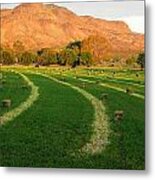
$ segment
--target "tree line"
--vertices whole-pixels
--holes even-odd
[[[29,65],[34,63],[40,65],[46,66],[54,64],[58,64],[64,66],[69,65],[73,67],[75,67],[78,65],[83,65],[88,66],[92,65],[92,54],[86,51],[81,52],[81,41],[77,41],[70,43],[64,48],[60,50],[55,50],[48,48],[44,48],[40,50],[36,51],[26,51],[25,52],[24,47],[18,40],[13,46],[13,50],[6,48],[0,48],[0,63],[5,65],[9,65],[16,64]]]
[[[29,65],[33,64],[45,66],[56,64],[63,66],[69,65],[70,66],[74,68],[75,67],[81,65],[86,66],[90,66],[94,64],[94,58],[91,52],[87,49],[84,50],[82,46],[83,45],[81,41],[77,41],[71,42],[65,47],[63,49],[55,50],[48,48],[44,48],[40,50],[36,51],[26,51],[23,45],[20,41],[16,41],[13,45],[13,49],[6,48],[2,47],[0,49],[0,64],[7,65],[19,64],[24,65]],[[127,58],[125,62],[127,66],[131,66],[135,63],[137,64],[143,69],[145,65],[145,53],[143,52],[135,56],[131,56]],[[115,58],[112,58],[112,63],[115,66],[116,63],[120,61],[121,60],[117,57],[113,57]],[[110,62],[110,60],[105,60],[105,62]]]

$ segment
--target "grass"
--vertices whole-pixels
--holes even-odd
[[[31,108],[24,112],[13,121],[6,124],[0,128],[0,134],[2,138],[0,142],[0,165],[3,166],[54,167],[75,168],[124,169],[132,169],[141,170],[145,168],[145,122],[144,118],[145,106],[144,100],[107,87],[103,87],[97,83],[82,82],[78,77],[92,78],[91,80],[96,81],[100,79],[104,81],[104,77],[108,76],[115,70],[96,68],[95,70],[78,68],[80,69],[52,68],[39,68],[17,69],[16,70],[26,73],[26,76],[38,86],[40,95],[39,99],[33,104]],[[102,101],[108,116],[108,122],[110,127],[109,144],[107,144],[106,148],[99,153],[93,154],[89,153],[84,155],[78,150],[82,147],[89,141],[93,133],[93,129],[92,125],[94,121],[94,109],[91,103],[81,94],[69,87],[58,83],[44,77],[28,73],[30,72],[37,72],[44,73],[84,90],[98,99],[100,99],[102,93],[108,94],[108,98]],[[135,71],[118,70],[114,78],[118,82],[114,82],[113,85],[124,88],[128,82],[132,82],[137,94],[139,91],[138,81],[144,84],[144,73],[139,71],[139,79],[135,81]],[[121,123],[114,121],[114,110],[124,110],[124,116]],[[144,95],[144,88],[140,89],[140,93]],[[87,75],[88,71],[90,71],[92,75]],[[107,84],[112,82],[106,80]]]
[[[18,74],[14,73],[10,71],[9,72],[5,71],[3,71],[2,73],[3,75],[3,79],[1,80],[5,80],[5,82],[0,90],[0,102],[4,99],[11,99],[12,103],[11,107],[9,108],[3,108],[1,104],[0,111],[0,116],[1,116],[5,113],[18,106],[19,106],[20,103],[26,100],[30,93],[31,89],[28,85],[26,89],[22,88],[23,85],[27,85],[27,84],[23,78]]]
[[[102,88],[101,86],[94,84],[90,84],[85,83],[86,85],[85,90],[92,94],[99,99],[102,93],[108,94],[108,99],[103,102],[106,107],[110,122],[112,131],[110,140],[111,142],[110,144],[104,152],[98,156],[94,156],[97,158],[94,163],[93,168],[97,167],[98,168],[103,168],[132,169],[144,169],[145,146],[144,141],[145,137],[144,110],[144,100],[134,97],[128,95],[108,88]],[[114,111],[120,109],[124,111],[124,118],[121,124],[116,123],[114,120]],[[76,79],[66,78],[66,80],[75,85],[81,87],[81,81]],[[124,161],[122,164],[122,156],[124,156]],[[124,152],[122,154],[121,152],[122,147]],[[123,134],[122,137],[120,137],[120,134]],[[92,162],[94,158],[91,158]],[[123,140],[119,139],[123,138]],[[104,160],[107,159],[107,161]]]
[[[14,120],[14,119],[25,111],[32,106],[33,103],[37,100],[39,96],[38,87],[34,85],[35,84],[31,81],[24,75],[20,73],[17,74],[20,75],[24,80],[26,85],[22,86],[22,88],[27,89],[30,87],[31,87],[31,92],[28,98],[23,102],[21,102],[19,106],[14,108],[3,114],[4,115],[0,117],[0,121],[1,125],[2,125],[10,121]]]
[[[133,91],[131,92],[137,93],[143,95],[144,95],[145,91],[144,93],[144,87],[145,89],[144,85],[142,85],[141,81],[139,81],[135,83],[134,81],[130,80],[131,81],[125,80],[120,80],[113,78],[114,79],[104,78],[92,77],[82,76],[84,77],[80,77],[86,79],[93,81],[97,83],[97,82],[106,84],[120,88],[124,89],[125,91],[127,87],[128,88],[131,90]]]
[[[1,166],[16,166],[27,167],[25,166],[34,167],[53,167],[64,166],[64,165],[68,158],[73,152],[77,150],[90,138],[91,132],[91,126],[93,114],[93,109],[90,103],[81,95],[75,91],[69,88],[47,79],[39,76],[30,75],[28,76],[39,88],[40,97],[29,110],[18,117],[13,121],[5,125],[0,128],[0,132],[2,140],[0,143],[0,147],[1,153],[0,160]],[[68,161],[68,167],[71,165]]]

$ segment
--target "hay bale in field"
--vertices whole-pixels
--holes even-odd
[[[130,88],[126,88],[126,93],[130,95],[131,93],[132,95],[132,90]]]
[[[118,121],[122,120],[123,118],[124,113],[123,110],[116,110],[114,113],[115,120]]]
[[[21,88],[27,90],[29,88],[28,85],[22,85]]]
[[[9,99],[6,99],[2,100],[2,107],[6,107],[7,108],[11,107],[11,100]]]
[[[100,97],[100,100],[103,100],[108,99],[108,94],[104,93],[102,93]]]

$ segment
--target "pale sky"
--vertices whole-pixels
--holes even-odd
[[[111,0],[113,1],[109,1],[89,2],[66,2],[52,3],[59,6],[63,6],[69,9],[79,15],[91,15],[91,16],[103,19],[114,20],[122,20],[126,22],[129,26],[132,31],[140,33],[144,33],[144,1],[140,0],[135,1],[133,0],[127,0],[129,1],[123,0]],[[1,3],[1,8],[12,8],[18,5],[19,4],[7,4],[3,3],[2,5]]]

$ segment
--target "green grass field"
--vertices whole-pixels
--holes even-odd
[[[3,78],[6,82],[0,91],[0,101],[8,98],[12,100],[12,106],[9,108],[0,107],[0,120],[3,121],[7,112],[12,111],[17,107],[29,98],[30,102],[35,92],[32,91],[33,85],[38,88],[38,95],[35,100],[30,105],[14,118],[10,118],[9,121],[0,125],[0,166],[30,167],[77,168],[122,169],[132,169],[141,170],[145,169],[145,127],[144,76],[144,71],[108,69],[109,68],[78,68],[74,69],[59,67],[38,68],[28,67],[4,67],[2,70]],[[122,110],[124,113],[122,121],[115,120],[114,113],[117,110]],[[25,89],[20,87],[26,83],[22,75],[34,84]],[[107,98],[101,98],[102,94],[107,94]],[[131,90],[131,93],[126,93],[127,88]]]

